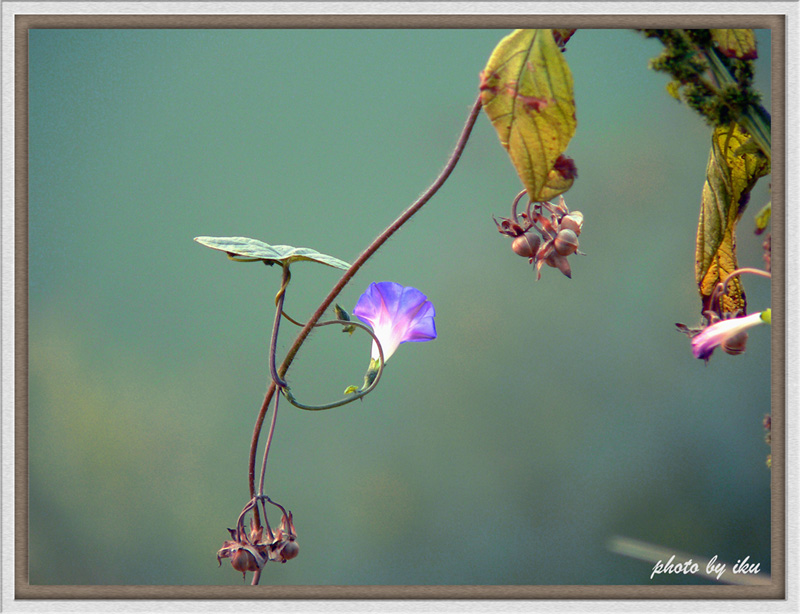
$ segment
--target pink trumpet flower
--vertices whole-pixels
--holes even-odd
[[[692,352],[696,358],[708,359],[715,348],[751,327],[763,323],[771,324],[771,309],[743,317],[731,318],[720,321],[705,328],[691,339]]]

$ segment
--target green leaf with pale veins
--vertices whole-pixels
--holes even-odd
[[[214,237],[203,236],[193,239],[202,245],[224,252],[231,258],[235,260],[240,258],[246,261],[262,261],[270,265],[277,263],[282,265],[298,261],[309,261],[316,262],[339,269],[346,270],[350,267],[348,263],[331,256],[321,253],[309,248],[297,247],[282,245],[271,245],[254,239],[243,237]]]
[[[485,69],[481,74],[481,105],[497,131],[501,144],[507,151],[532,201],[539,201],[554,197],[570,188],[576,175],[563,174],[562,166],[556,167],[556,162],[561,158],[575,132],[576,122],[572,75],[564,56],[554,38],[553,31],[548,29],[528,29],[515,31],[500,42],[492,54]],[[562,173],[561,181],[554,181],[550,173],[554,171]]]
[[[757,52],[755,35],[752,29],[710,29],[711,36],[722,54],[728,57],[733,57],[744,60],[752,60],[757,58]]]
[[[743,146],[750,137],[733,125],[718,128],[713,132],[712,143],[702,195],[702,202],[697,234],[695,273],[703,304],[702,310],[709,309],[709,299],[716,285],[737,268],[735,236],[736,226],[748,202],[750,192],[758,179],[770,173],[770,162],[757,152],[750,153]],[[722,301],[722,311],[727,313],[746,308],[746,301],[741,282],[737,276],[728,284],[728,294]]]

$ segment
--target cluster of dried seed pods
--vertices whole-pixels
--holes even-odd
[[[299,551],[295,529],[291,512],[287,512],[283,507],[264,495],[251,500],[245,507],[238,518],[235,529],[228,529],[232,539],[224,541],[216,556],[220,565],[223,558],[229,558],[233,568],[245,575],[248,571],[257,572],[269,561],[284,563],[296,557]],[[255,518],[251,519],[249,532],[244,529],[244,516],[256,507],[258,501],[271,503],[282,510],[281,522],[276,531],[270,528],[266,515],[266,505],[264,505],[264,527],[257,523]]]
[[[565,275],[571,278],[571,268],[567,257],[574,253],[583,254],[578,250],[579,244],[578,238],[581,232],[583,221],[583,214],[578,211],[569,212],[562,195],[556,204],[548,202],[529,202],[524,212],[517,214],[518,203],[527,192],[523,191],[514,199],[511,218],[501,218],[500,222],[494,219],[500,233],[513,238],[512,250],[520,256],[528,258],[530,263],[535,264],[538,280],[541,275],[540,271],[543,263],[558,269]]]

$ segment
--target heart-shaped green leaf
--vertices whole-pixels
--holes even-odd
[[[260,261],[270,265],[277,263],[282,265],[298,261],[313,261],[346,271],[350,266],[348,263],[331,256],[321,253],[309,248],[297,247],[282,245],[270,245],[261,241],[244,237],[214,237],[203,236],[193,239],[202,245],[227,253],[229,257]]]

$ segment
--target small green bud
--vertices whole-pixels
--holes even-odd
[[[347,311],[345,311],[337,302],[334,306],[334,312],[336,316],[336,319],[350,321],[350,317]]]
[[[348,386],[344,391],[345,396],[346,395],[351,394],[358,392],[358,387],[354,385],[350,385],[352,386]]]
[[[338,303],[334,305],[334,311],[335,315],[338,320],[350,321],[351,319],[347,311],[345,311]],[[342,332],[352,335],[356,327],[352,325],[344,325]]]

